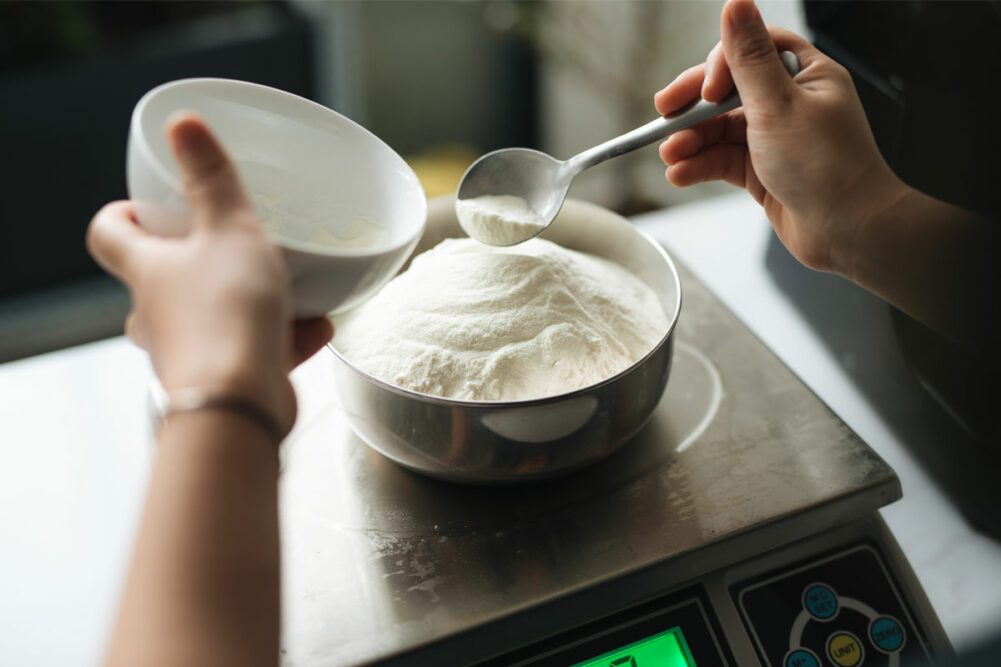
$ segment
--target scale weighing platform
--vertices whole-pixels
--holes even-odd
[[[708,666],[839,667],[947,664],[953,655],[941,626],[904,557],[876,510],[902,495],[896,474],[737,320],[691,273],[679,267],[684,293],[671,374],[663,400],[641,434],[613,455],[581,471],[554,480],[513,487],[470,487],[439,481],[406,471],[367,447],[351,431],[321,363],[294,378],[301,399],[301,420],[285,447],[281,482],[284,607],[281,662],[287,666],[361,664],[412,665]]]

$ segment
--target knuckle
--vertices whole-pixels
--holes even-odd
[[[830,71],[829,75],[842,81],[850,78],[850,74],[847,68],[836,61],[828,59],[824,61],[824,66]]]
[[[854,81],[853,77],[851,73],[848,69],[844,67],[839,64],[838,67],[839,68],[838,75],[843,85],[848,86],[854,87]]]
[[[103,257],[107,251],[107,236],[110,232],[107,228],[111,223],[111,217],[115,211],[115,204],[111,203],[103,206],[93,217],[88,225],[85,234],[85,244],[90,254],[96,257]]]
[[[766,33],[740,42],[737,46],[737,54],[746,65],[751,65],[767,63],[771,60],[775,58],[776,50],[774,45]]]
[[[830,58],[825,58],[819,62],[819,67],[818,71],[825,77],[841,85],[851,84],[853,80],[851,73],[846,67]]]
[[[85,232],[85,245],[89,253],[94,256],[99,252],[100,236],[98,217],[96,215],[89,223]]]
[[[229,164],[225,157],[220,153],[212,151],[204,151],[196,154],[188,155],[184,161],[184,170],[189,178],[196,179],[210,179],[216,174],[227,171]]]

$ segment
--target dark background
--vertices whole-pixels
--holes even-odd
[[[0,3],[0,143],[6,159],[0,160],[0,181],[7,193],[0,201],[0,219],[5,221],[0,268],[0,298],[97,274],[98,270],[83,250],[84,231],[91,215],[109,200],[125,198],[124,161],[127,130],[132,107],[147,90],[171,79],[199,76],[238,78],[277,87],[310,97],[312,90],[309,25],[278,4],[245,6],[235,3],[80,3]]]
[[[981,0],[969,2],[899,0],[887,2],[846,2],[825,0],[804,2],[807,23],[814,32],[814,45],[847,67],[852,73],[878,143],[889,164],[901,178],[921,191],[992,217],[1001,206],[999,151],[1001,147],[1001,125],[997,121],[998,83],[1001,79],[1001,2]]]

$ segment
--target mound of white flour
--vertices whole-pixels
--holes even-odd
[[[335,319],[335,347],[357,367],[386,382],[423,393],[467,400],[523,400],[555,395],[590,385],[620,372],[648,353],[666,332],[669,321],[654,291],[622,266],[539,239],[508,248],[489,247],[470,239],[449,239],[414,259],[409,269],[389,283],[374,298]]]

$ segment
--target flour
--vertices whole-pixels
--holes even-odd
[[[546,225],[525,199],[512,195],[484,195],[478,197],[456,201],[456,213],[461,226],[474,239],[496,246],[508,246],[519,243],[540,233]]]
[[[469,400],[525,400],[560,394],[595,384],[629,367],[649,352],[667,331],[669,321],[654,291],[637,277],[615,263],[537,239],[507,248],[486,246],[470,239],[448,239],[414,259],[409,269],[389,283],[374,298],[335,319],[335,347],[357,367],[385,382],[426,394]]]

